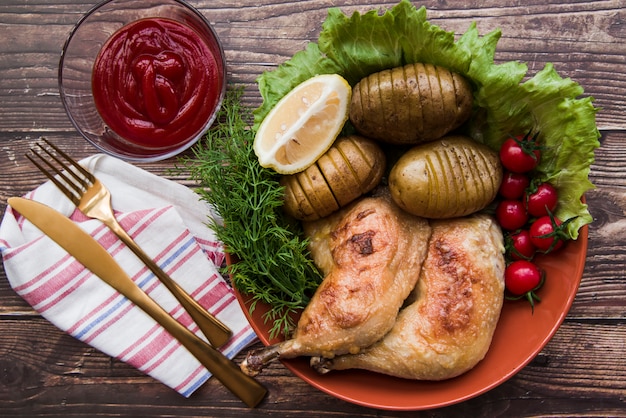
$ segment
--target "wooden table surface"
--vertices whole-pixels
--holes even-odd
[[[3,269],[0,273],[0,416],[263,416],[432,416],[626,416],[626,217],[626,10],[624,0],[522,0],[425,0],[431,21],[445,29],[461,33],[475,20],[482,35],[498,27],[503,33],[496,56],[498,62],[517,60],[528,62],[531,75],[551,61],[560,74],[577,80],[601,109],[596,118],[602,137],[590,175],[597,188],[585,195],[594,221],[589,228],[589,247],[583,278],[573,306],[556,335],[527,367],[503,384],[478,397],[446,408],[416,412],[395,412],[370,409],[341,401],[307,385],[277,361],[259,378],[270,389],[267,399],[254,411],[247,408],[213,379],[187,399],[121,362],[108,357],[60,331],[44,319],[11,290]],[[23,156],[37,138],[44,136],[60,144],[77,159],[97,152],[76,133],[62,108],[57,87],[57,68],[60,50],[72,26],[96,2],[75,0],[3,0],[0,7],[0,211],[4,213],[8,197],[24,194],[45,180]],[[196,0],[191,2],[213,23],[224,45],[230,82],[245,85],[244,102],[253,108],[261,104],[255,80],[262,72],[278,65],[316,39],[329,6],[338,6],[346,13],[393,6],[395,2],[370,2],[354,0],[279,1],[273,0]],[[174,159],[139,166],[166,178]],[[190,185],[184,175],[172,179]]]

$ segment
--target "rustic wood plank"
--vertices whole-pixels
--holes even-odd
[[[212,379],[187,400],[168,388],[123,363],[108,357],[88,346],[57,330],[44,319],[0,320],[0,333],[11,336],[0,341],[0,408],[5,414],[29,412],[33,415],[68,416],[75,414],[113,414],[123,416],[214,416],[211,411],[230,410],[229,416],[249,416],[252,412],[239,406],[237,400]],[[600,416],[615,416],[623,408],[626,385],[626,358],[615,358],[614,352],[623,352],[626,339],[626,323],[618,326],[597,324],[593,329],[583,322],[566,321],[554,338],[536,359],[506,384],[465,403],[430,412],[427,416],[453,416],[460,414],[482,417],[493,417],[495,411],[522,416],[540,414],[573,416],[590,409],[589,400],[602,403],[592,409]],[[278,363],[270,365],[259,379],[271,390],[258,415],[272,413],[293,417],[303,414],[314,416],[423,416],[412,412],[377,411],[346,403],[317,390],[313,390]],[[545,399],[551,402],[531,403],[531,399]],[[566,402],[558,402],[563,398],[572,399]]]
[[[623,142],[626,138],[624,131],[609,131],[604,134],[601,140],[601,146],[596,152],[596,159],[591,169],[590,178],[597,188],[587,193],[587,201],[594,221],[589,228],[589,244],[586,264],[582,282],[570,315],[576,317],[592,317],[596,318],[611,317],[618,319],[625,317],[625,312],[619,306],[626,296],[623,275],[615,272],[623,272],[626,259],[623,249],[626,244],[626,232],[624,220],[626,181],[619,172],[623,171]],[[617,168],[622,163],[622,168]]]

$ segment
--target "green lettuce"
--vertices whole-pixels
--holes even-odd
[[[255,128],[279,99],[304,80],[319,74],[338,73],[352,85],[371,73],[415,62],[429,63],[442,66],[465,76],[472,83],[475,107],[472,118],[464,128],[466,134],[496,150],[509,135],[524,134],[531,130],[540,132],[541,141],[545,148],[536,174],[540,179],[549,181],[559,190],[560,200],[555,216],[568,221],[568,233],[573,239],[577,238],[580,227],[593,221],[586,205],[581,200],[585,192],[594,187],[588,178],[590,167],[594,160],[594,151],[599,145],[599,134],[595,121],[596,110],[590,97],[580,98],[584,91],[576,82],[560,77],[551,64],[529,79],[525,63],[513,62],[495,64],[494,57],[501,33],[498,29],[480,37],[475,23],[471,23],[467,31],[456,40],[454,32],[448,32],[428,22],[425,7],[417,9],[407,0],[403,0],[394,7],[381,13],[375,10],[362,14],[356,12],[349,17],[336,8],[330,8],[317,43],[312,43],[274,70],[265,72],[257,79],[263,102],[254,112]]]

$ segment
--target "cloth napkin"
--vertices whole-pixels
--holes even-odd
[[[122,360],[188,397],[210,377],[210,373],[176,340],[150,317],[84,267],[35,227],[8,206],[0,226],[0,247],[8,279],[13,289],[44,317],[60,329],[112,357]],[[233,330],[233,337],[221,350],[230,359],[257,338],[228,283],[217,271],[225,259],[223,248],[207,225],[208,216],[217,216],[199,196],[183,185],[161,178],[113,157],[98,154],[80,162],[111,191],[113,208],[121,225],[133,238],[171,277],[203,306]],[[25,197],[47,204],[72,219],[104,246],[135,282],[166,310],[194,333],[206,340],[191,318],[167,289],[113,233],[99,221],[87,218],[49,181],[29,193]]]

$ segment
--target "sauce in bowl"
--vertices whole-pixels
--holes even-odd
[[[219,104],[224,81],[220,67],[221,59],[196,31],[181,23],[165,18],[145,18],[126,25],[113,34],[99,52],[93,67],[92,84],[93,96],[97,110],[104,121],[112,131],[129,142],[129,146],[154,149],[164,149],[177,148],[201,134],[211,121],[211,115]]]

